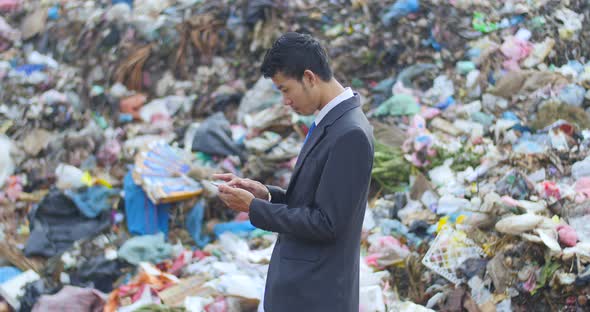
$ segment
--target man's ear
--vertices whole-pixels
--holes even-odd
[[[305,70],[303,74],[303,78],[309,85],[311,87],[315,86],[317,83],[318,78],[317,77],[311,70]]]

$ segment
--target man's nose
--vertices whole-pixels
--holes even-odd
[[[283,104],[289,106],[292,104],[292,101],[286,97],[283,97]]]

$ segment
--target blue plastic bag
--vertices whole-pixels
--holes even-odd
[[[42,64],[26,64],[17,67],[14,69],[18,72],[23,72],[27,74],[25,75],[30,75],[34,72],[38,71],[42,71],[45,70],[46,66]]]
[[[396,21],[402,17],[406,16],[410,14],[418,11],[420,7],[420,4],[418,0],[398,0],[391,6],[389,8],[382,17],[382,21],[385,26],[391,26],[392,22]]]
[[[135,235],[155,234],[162,231],[167,237],[168,231],[169,209],[172,205],[166,204],[155,205],[147,196],[143,189],[134,183],[130,170],[124,179],[125,205],[126,220],[129,232]]]
[[[59,14],[59,7],[57,6],[53,6],[48,9],[48,19],[52,20],[56,20],[59,19],[60,15]]]
[[[115,189],[110,189],[103,186],[94,186],[78,190],[67,190],[63,193],[74,202],[83,215],[89,218],[95,218],[104,211],[109,210],[112,206],[110,198],[118,194],[119,191]]]
[[[205,204],[204,200],[199,200],[195,205],[187,217],[185,226],[198,247],[201,248],[205,247],[210,241],[210,237],[203,234],[202,227],[204,215]]]
[[[9,266],[5,267],[0,267],[0,284],[2,284],[7,281],[21,274],[22,272],[18,269],[14,267],[10,267]]]
[[[203,232],[203,227],[205,204],[205,200],[200,200],[195,205],[187,217],[185,226],[198,247],[201,248],[205,247],[211,240],[210,236]],[[240,235],[246,235],[256,229],[249,220],[244,221],[234,221],[219,223],[213,227],[213,232],[217,238],[218,237],[225,232],[231,232]]]
[[[234,221],[216,224],[213,229],[214,234],[218,237],[222,234],[226,232],[231,232],[237,234],[247,234],[256,229],[256,227],[252,225],[250,221],[246,220],[247,221]]]
[[[131,0],[112,0],[112,5],[117,5],[115,4],[123,3],[127,4],[130,8],[133,8],[133,2],[135,1]]]

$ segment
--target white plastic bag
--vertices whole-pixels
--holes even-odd
[[[0,138],[0,187],[4,186],[5,183],[9,176],[13,174],[15,167],[14,161],[11,156],[11,152],[13,149],[13,144],[11,140],[7,137],[2,135]]]
[[[384,312],[386,311],[381,287],[376,285],[372,286],[361,287],[359,291],[359,312]]]
[[[528,214],[509,216],[504,218],[496,223],[495,227],[497,231],[504,233],[516,235],[535,229],[540,224],[543,222],[544,218],[541,216],[536,215],[527,213]]]
[[[62,190],[68,189],[77,188],[84,186],[83,178],[84,172],[76,167],[67,164],[59,164],[55,171],[55,174],[57,178],[56,186]]]

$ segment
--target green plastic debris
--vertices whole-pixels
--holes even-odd
[[[375,113],[376,116],[384,116],[388,115],[393,116],[414,115],[420,112],[420,107],[415,98],[409,95],[405,94],[396,94],[389,99],[382,103],[377,109]]]
[[[463,75],[467,74],[472,71],[476,69],[476,66],[474,62],[468,61],[458,61],[456,65],[456,69],[459,74]]]
[[[531,19],[528,24],[528,28],[529,28],[532,30],[542,29],[544,28],[546,23],[546,19],[542,16],[538,16]]]
[[[104,94],[104,87],[97,85],[93,85],[91,89],[90,95],[92,96],[96,96]]]
[[[118,251],[119,257],[132,264],[137,265],[142,262],[158,263],[170,257],[172,253],[172,246],[164,241],[164,233],[160,233],[153,235],[149,235],[137,236],[130,239],[123,244]]]
[[[479,31],[483,33],[487,33],[495,31],[499,29],[499,25],[497,23],[485,22],[486,16],[484,13],[480,12],[474,12],[472,23],[473,28],[477,31]]]
[[[471,114],[471,117],[472,121],[477,122],[483,125],[485,127],[483,128],[488,128],[492,125],[494,120],[494,116],[481,112],[475,112]]]
[[[364,82],[361,80],[357,78],[353,78],[355,79],[352,79],[351,84],[352,88],[357,89],[363,88],[364,86]]]
[[[105,129],[108,127],[108,123],[104,117],[96,113],[93,116],[93,118],[98,125],[103,129]]]
[[[211,166],[215,164],[215,162],[212,157],[211,155],[201,152],[196,152],[195,154],[196,162],[202,165],[209,166]]]
[[[252,231],[249,236],[251,237],[249,238],[256,238],[261,237],[268,234],[271,234],[272,232],[267,231],[260,229],[257,228]]]
[[[220,250],[219,250],[216,249],[211,252],[212,255],[219,259],[222,259],[224,255],[223,254]]]
[[[337,37],[342,34],[345,30],[345,26],[342,24],[338,24],[334,26],[330,28],[329,28],[325,31],[325,35],[329,37]]]

